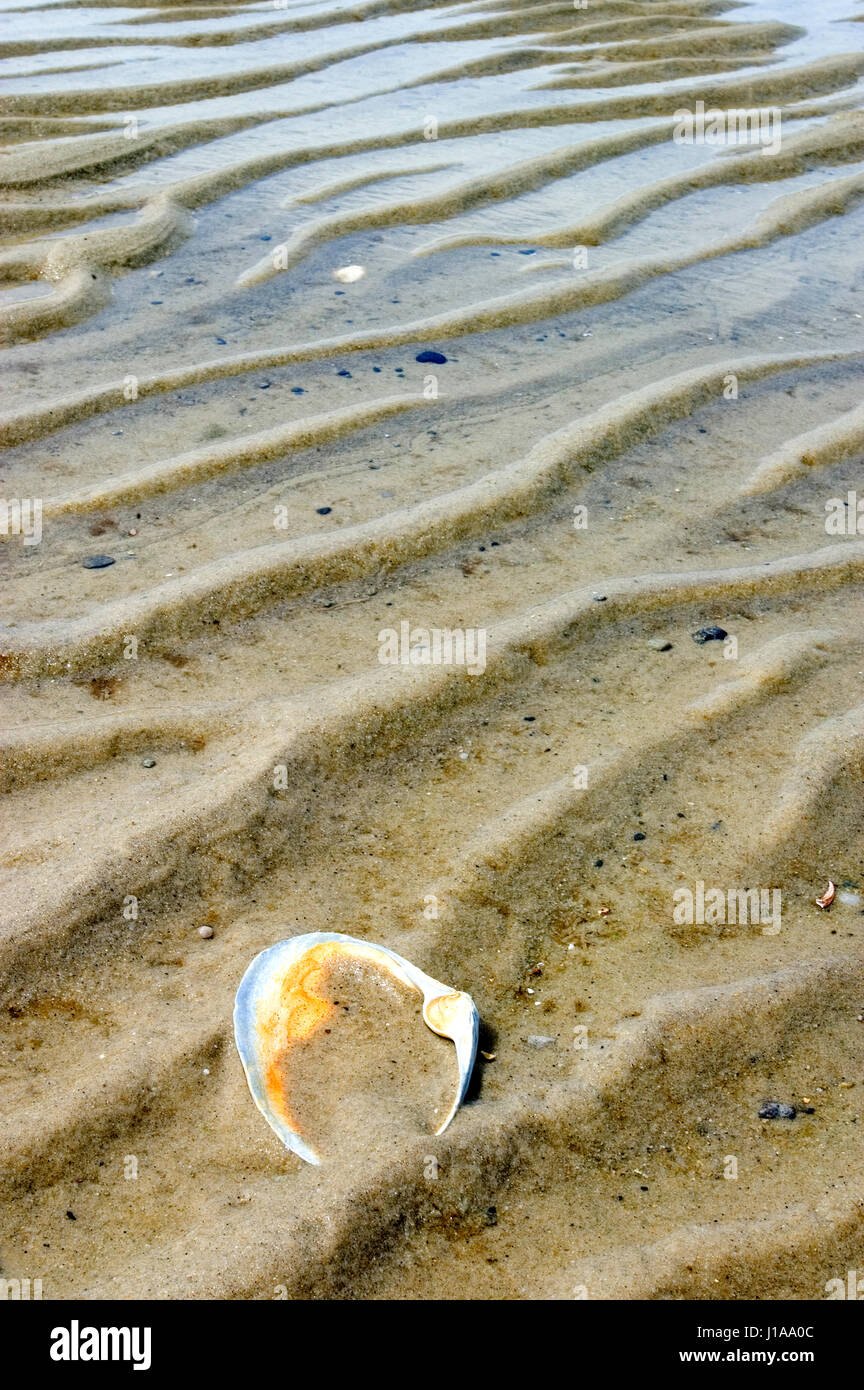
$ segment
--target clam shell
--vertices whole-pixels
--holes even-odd
[[[423,994],[423,1020],[432,1031],[455,1042],[459,1078],[456,1095],[448,1115],[435,1133],[440,1135],[450,1124],[466,1093],[475,1060],[480,1020],[472,998],[437,981],[389,948],[336,933],[310,933],[276,943],[255,957],[244,975],[237,992],[234,1011],[235,1041],[253,1098],[259,1110],[287,1148],[309,1164],[321,1163],[317,1154],[296,1129],[275,1064],[289,1036],[300,1042],[327,1019],[329,1007],[324,999],[316,1002],[314,988],[308,989],[308,971],[304,973],[302,962],[316,947],[331,945],[332,950],[321,954],[322,961],[340,953],[357,960],[368,960],[387,969],[397,980]]]

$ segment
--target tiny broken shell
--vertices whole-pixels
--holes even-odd
[[[823,895],[815,899],[816,905],[823,909],[829,908],[835,899],[836,891],[836,886],[833,882],[829,880],[828,885]]]

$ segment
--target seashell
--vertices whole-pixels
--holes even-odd
[[[289,1107],[278,1065],[287,1045],[305,1041],[332,1016],[332,1005],[315,989],[325,966],[337,956],[369,961],[386,969],[395,979],[423,994],[422,1019],[433,1032],[454,1042],[459,1076],[456,1095],[449,1113],[435,1132],[439,1136],[448,1127],[465,1095],[475,1061],[480,1019],[471,996],[436,981],[389,948],[336,933],[308,933],[275,944],[256,956],[244,974],[235,999],[234,1022],[236,1044],[255,1104],[286,1147],[306,1162],[319,1165],[321,1159],[299,1133]]]
[[[829,880],[825,893],[815,899],[816,904],[821,908],[826,909],[830,907],[834,900],[836,893],[836,887],[834,883]]]

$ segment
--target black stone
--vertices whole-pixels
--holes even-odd
[[[448,360],[445,355],[433,350],[424,350],[416,356],[415,360],[419,363],[425,363],[444,364]]]
[[[86,557],[82,562],[83,567],[87,569],[99,569],[107,567],[115,563],[114,557],[103,554],[94,555]]]
[[[728,635],[725,629],[717,625],[710,625],[691,634],[692,638],[697,644],[702,645],[710,641],[723,641]]]
[[[796,1108],[788,1104],[776,1101],[767,1101],[759,1110],[759,1118],[764,1119],[794,1119],[797,1113]]]

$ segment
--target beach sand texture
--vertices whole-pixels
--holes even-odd
[[[864,1261],[864,408],[864,11],[858,1],[571,0],[392,0],[66,5],[0,0],[0,340],[3,350],[0,668],[3,892],[0,913],[0,1278],[42,1278],[45,1298],[812,1298]],[[325,1160],[315,1169],[285,1151],[253,1105],[233,1041],[233,995],[252,957],[283,937],[328,930],[383,943],[478,1004],[481,1052],[466,1104],[439,1138],[435,1120],[456,1082],[453,1047],[423,1027],[415,998],[350,972],[330,983],[361,1010],[295,1059],[299,1109]],[[698,105],[770,111],[778,146],[675,140],[676,113]],[[483,633],[482,663],[382,663],[380,634],[390,628],[416,650],[422,629]],[[698,885],[783,903],[780,915],[683,921],[675,906]],[[796,1107],[794,1120],[759,1118],[770,1099]]]

